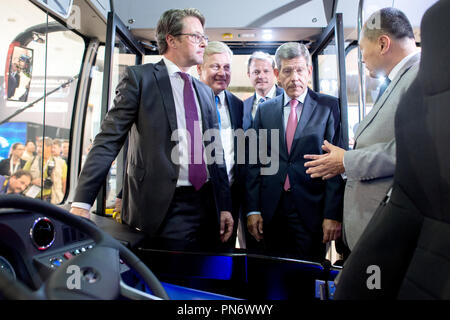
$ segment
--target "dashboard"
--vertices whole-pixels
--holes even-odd
[[[92,249],[95,245],[94,241],[88,238],[84,233],[55,219],[51,219],[42,214],[24,210],[14,209],[0,209],[0,270],[9,273],[13,278],[21,281],[33,290],[38,289],[51,273],[62,264],[76,256],[84,253]]]

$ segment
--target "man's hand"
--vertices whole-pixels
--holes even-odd
[[[72,207],[70,211],[71,213],[82,217],[89,218],[89,211],[81,208],[73,207]]]
[[[323,224],[322,223],[324,237],[323,238],[323,243],[326,243],[330,241],[338,239],[341,235],[341,230],[342,224],[339,222],[335,220],[328,219],[324,219]]]
[[[234,222],[231,213],[228,211],[221,211],[220,216],[220,238],[223,243],[227,241],[230,237],[232,235]]]
[[[120,198],[116,198],[115,201],[115,206],[114,211],[118,213],[121,213],[122,207],[122,199]]]
[[[343,163],[345,150],[334,145],[325,140],[322,149],[328,153],[320,155],[309,155],[311,154],[303,155],[305,159],[313,160],[305,163],[305,167],[307,167],[306,173],[311,175],[311,178],[318,178],[320,177],[325,180],[346,172]]]
[[[263,239],[263,219],[261,215],[262,214],[254,214],[247,217],[247,227],[250,233],[258,242],[262,239]]]

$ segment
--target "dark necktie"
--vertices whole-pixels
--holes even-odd
[[[219,131],[221,128],[221,118],[219,110],[219,106],[218,106],[220,102],[220,100],[219,96],[216,95],[215,98],[215,100],[217,115],[219,127]]]
[[[374,106],[376,103],[385,91],[386,89],[389,85],[391,81],[388,77],[386,77],[384,82],[381,84],[379,92],[377,97],[374,103]]]
[[[252,111],[252,116],[253,120],[256,114],[257,109],[261,103],[265,102],[266,100],[264,98],[260,98],[258,101],[258,102],[255,106]]]
[[[188,169],[189,173],[189,181],[197,191],[200,189],[207,179],[207,175],[206,166],[203,157],[203,146],[202,137],[194,94],[190,79],[188,74],[182,72],[178,72],[184,81],[184,89],[183,93],[186,124],[186,128],[189,133],[190,141],[188,139],[188,146],[190,157],[189,165]]]

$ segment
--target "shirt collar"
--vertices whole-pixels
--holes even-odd
[[[225,105],[225,90],[223,90],[218,94],[216,95],[218,96],[220,100],[220,104],[223,105]]]
[[[410,54],[402,59],[391,71],[388,76],[389,80],[393,81],[396,76],[397,76],[399,72],[411,57],[417,54],[417,51],[415,51]]]
[[[309,89],[307,88],[302,95],[297,98],[296,100],[303,104],[304,104],[305,99]],[[287,94],[285,90],[283,94],[284,96],[284,106],[285,106],[292,100]]]
[[[177,65],[168,59],[164,56],[162,58],[166,66],[169,76],[173,76],[179,72],[183,72]]]
[[[265,101],[266,99],[266,97],[273,98],[275,97],[276,86],[274,84],[273,86],[269,91],[266,96],[263,96],[265,97],[259,95],[259,94],[255,92],[256,96],[256,101],[259,101],[262,97]]]

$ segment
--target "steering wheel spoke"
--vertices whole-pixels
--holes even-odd
[[[19,281],[15,281],[5,274],[0,273],[0,295],[8,299],[113,299],[118,298],[120,294],[131,299],[150,299],[154,300],[161,299],[170,299],[159,281],[150,270],[137,256],[118,241],[100,229],[90,221],[71,214],[66,210],[46,202],[38,200],[15,195],[0,195],[0,208],[10,208],[27,210],[53,218],[73,227],[84,233],[96,243],[94,248],[80,255],[75,256],[59,267],[46,279],[42,288],[34,292]],[[154,296],[127,286],[120,278],[120,258],[131,268],[135,270],[155,295]]]

